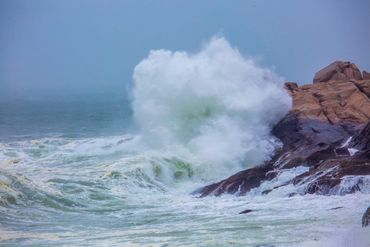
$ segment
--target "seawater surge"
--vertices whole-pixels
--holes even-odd
[[[253,166],[270,157],[278,142],[270,133],[272,126],[284,116],[291,107],[291,99],[283,87],[283,80],[271,71],[257,66],[252,59],[245,58],[223,38],[214,38],[198,52],[193,54],[185,52],[173,52],[166,50],[151,51],[148,57],[139,63],[134,70],[134,81],[133,102],[134,116],[147,143],[155,147],[176,147],[183,148],[200,161],[212,166],[210,172],[226,172],[241,166]]]
[[[270,134],[271,128],[290,109],[291,100],[283,88],[283,80],[272,71],[258,66],[253,60],[245,57],[223,38],[214,38],[199,51],[194,53],[159,50],[153,51],[135,67],[133,75],[134,80],[132,114],[121,114],[117,117],[126,119],[123,123],[136,125],[135,131],[128,128],[119,129],[115,120],[113,130],[99,131],[106,116],[113,116],[118,109],[107,105],[99,116],[92,115],[88,128],[80,128],[83,121],[74,121],[74,115],[68,117],[68,124],[60,117],[63,107],[58,111],[45,113],[45,121],[57,125],[34,135],[32,131],[21,136],[8,134],[0,143],[0,245],[5,246],[252,246],[351,246],[368,246],[369,241],[367,229],[361,229],[358,223],[364,210],[369,204],[368,195],[359,193],[342,196],[297,195],[288,197],[299,189],[292,185],[281,187],[264,196],[262,191],[280,185],[291,178],[306,171],[305,169],[288,169],[272,180],[264,183],[244,197],[229,196],[198,198],[191,194],[195,189],[225,177],[243,168],[254,166],[269,158],[281,143]],[[0,121],[10,129],[9,120],[16,122],[23,116],[22,122],[37,124],[32,114],[20,114],[16,111],[9,111],[1,116],[9,121]],[[83,116],[83,109],[77,108],[76,118]],[[81,133],[68,134],[69,129],[77,130]],[[247,209],[252,211],[245,215],[238,214]],[[19,124],[14,124],[14,134],[18,131]],[[94,125],[94,119],[98,119],[99,124]],[[33,111],[41,111],[37,105]],[[47,119],[59,119],[54,122]]]

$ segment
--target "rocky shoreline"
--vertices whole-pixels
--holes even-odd
[[[274,179],[285,170],[300,167],[306,167],[307,171],[294,177],[289,181],[274,188],[261,192],[266,194],[279,187],[290,184],[306,188],[298,193],[303,194],[342,195],[359,191],[366,192],[370,191],[370,75],[367,71],[360,72],[356,65],[350,62],[336,61],[316,73],[312,84],[300,86],[290,81],[284,85],[293,99],[293,106],[289,113],[273,127],[272,134],[282,141],[283,146],[277,150],[272,158],[261,165],[241,171],[219,182],[200,188],[197,192],[202,197],[210,195],[218,196],[226,193],[240,195],[245,195],[253,189],[258,187],[264,182]],[[363,226],[368,226],[370,215],[369,208],[365,213],[363,219]]]

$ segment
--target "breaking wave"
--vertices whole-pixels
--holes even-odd
[[[163,148],[173,148],[189,153],[202,163],[208,164],[212,170],[217,167],[217,170],[235,168],[241,164],[245,167],[254,165],[268,158],[278,143],[276,139],[270,135],[271,128],[289,109],[291,105],[291,99],[283,88],[283,80],[270,70],[257,66],[253,60],[245,57],[224,38],[212,38],[199,52],[192,54],[184,51],[154,50],[135,67],[134,74],[133,107],[134,117],[139,126],[145,141],[150,147]]]

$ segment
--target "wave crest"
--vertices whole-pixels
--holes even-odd
[[[211,39],[199,52],[192,54],[182,51],[154,50],[135,67],[133,78],[135,83],[133,93],[134,98],[133,102],[134,116],[140,127],[146,143],[156,147],[181,146],[186,148],[193,155],[201,161],[210,164],[221,165],[242,163],[248,165],[253,165],[266,159],[272,153],[277,142],[270,134],[271,127],[290,109],[291,99],[283,88],[283,80],[269,69],[258,67],[253,60],[243,57],[238,50],[232,47],[223,37]]]

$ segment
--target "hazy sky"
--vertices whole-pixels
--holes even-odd
[[[352,60],[362,69],[370,70],[370,1],[364,0],[265,0],[244,1],[190,0],[142,0],[122,1],[110,0],[66,0],[62,1],[48,0],[0,0],[0,98],[7,99],[73,98],[102,96],[107,97],[116,97],[124,94],[125,89],[132,83],[132,71],[136,64],[145,57],[151,49],[163,49],[196,51],[214,35],[223,35],[245,55],[255,57],[261,65],[275,68],[276,72],[288,80],[303,83],[311,82],[314,72],[335,60]]]

